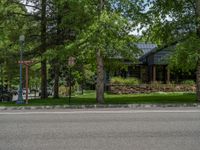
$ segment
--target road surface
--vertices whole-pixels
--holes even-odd
[[[94,110],[86,111],[65,110],[53,111],[51,110],[43,112],[21,112],[0,112],[0,150],[200,150],[200,110],[186,110],[182,109],[181,111],[177,110],[152,110],[145,111],[141,110],[137,111],[131,110],[105,111],[98,111]]]

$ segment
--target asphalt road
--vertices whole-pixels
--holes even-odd
[[[0,112],[0,150],[200,150],[200,111],[187,110],[187,111],[182,110],[181,112],[177,111],[141,111],[109,111],[111,112],[103,111],[82,111],[72,112],[74,111],[64,112],[60,111],[56,112],[27,112],[29,113],[18,112],[18,114],[14,112]]]

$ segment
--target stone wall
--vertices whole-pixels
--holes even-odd
[[[195,92],[196,90],[196,89],[195,85],[191,85],[175,84],[160,84],[156,85],[148,84],[143,84],[141,85],[108,85],[108,90],[110,93],[117,94],[126,94],[143,93],[161,92]]]

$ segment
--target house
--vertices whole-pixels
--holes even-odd
[[[175,44],[172,45],[159,48],[156,44],[148,43],[137,43],[136,46],[143,52],[143,56],[139,57],[139,62],[138,64],[134,64],[129,61],[124,61],[124,63],[128,65],[126,70],[121,70],[116,72],[115,75],[119,75],[125,77],[135,77],[139,79],[144,83],[149,83],[157,81],[164,83],[168,83],[172,80],[176,80],[177,81],[181,79],[181,80],[188,79],[195,79],[195,75],[193,74],[190,75],[184,74],[180,72],[179,73],[175,72],[170,72],[170,70],[168,66],[169,62],[169,59],[172,54],[175,47]]]
[[[139,58],[140,64],[140,80],[150,82],[161,81],[165,83],[171,82],[170,81],[170,70],[168,66],[169,59],[172,54],[174,47],[175,46],[169,46],[171,47],[162,48],[158,48],[156,47],[150,50]],[[144,44],[147,46],[148,48],[148,44]]]

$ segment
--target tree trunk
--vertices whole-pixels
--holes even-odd
[[[96,89],[96,99],[97,103],[104,103],[104,66],[102,54],[100,49],[98,49],[100,48],[96,49],[96,56],[97,70],[97,74]],[[100,20],[101,13],[103,9],[104,5],[104,0],[99,0],[99,16],[98,16]]]
[[[197,99],[200,103],[200,61],[199,59],[197,65],[196,78],[196,91]]]
[[[199,58],[197,64],[196,79],[196,85],[197,91],[196,89],[197,94],[196,92],[197,96],[197,101],[200,102],[200,60]],[[200,0],[196,0],[196,9],[197,23],[197,35],[200,39]],[[200,52],[199,53],[200,55]]]
[[[54,66],[54,93],[53,98],[59,98],[59,64],[57,60],[55,60],[54,63],[55,63]]]
[[[81,77],[82,75],[81,84],[81,93],[83,96],[84,92],[84,85],[85,81],[84,83],[85,79],[84,66],[82,63],[81,72]]]
[[[97,54],[96,58],[97,64],[97,76],[96,91],[96,101],[99,103],[104,103],[104,67],[103,58],[101,54],[101,51],[99,50],[97,50]]]
[[[41,61],[41,98],[43,99],[47,98],[47,78],[46,63],[46,59],[45,59]]]
[[[53,98],[59,98],[59,79],[60,71],[59,56],[56,56],[53,61],[54,65],[53,63],[54,68],[53,66],[54,72],[54,89]],[[63,16],[61,9],[60,11],[60,6],[58,6],[57,9],[57,20],[56,18],[57,24],[57,37],[56,41],[57,45],[62,45],[63,43],[63,38],[62,34],[63,34],[61,27],[62,19],[62,14]],[[58,48],[57,51],[59,50]],[[57,53],[59,53],[58,51]]]
[[[46,7],[47,3],[46,0],[42,0],[41,3],[41,8],[42,6],[41,13],[41,39],[42,51],[46,51],[46,23],[47,25],[46,16]],[[43,99],[47,98],[47,74],[46,63],[46,59],[45,59],[41,61],[41,98]]]

